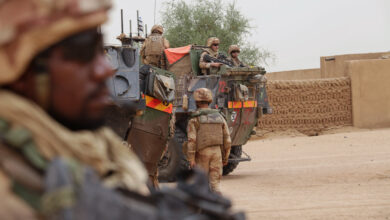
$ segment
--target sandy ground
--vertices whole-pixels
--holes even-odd
[[[248,143],[243,149],[252,157],[252,161],[241,163],[235,171],[222,179],[221,186],[223,194],[231,198],[236,209],[245,211],[249,219],[363,219],[390,219],[390,129],[378,130],[360,130],[352,128],[345,128],[322,135],[309,137],[289,132],[282,136],[269,134]]]

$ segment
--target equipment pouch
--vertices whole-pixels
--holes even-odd
[[[146,93],[147,94],[151,96],[164,102],[169,103],[173,101],[175,97],[175,85],[174,78],[160,74],[157,73],[153,71],[150,71],[149,76],[148,74]]]
[[[235,87],[234,96],[234,100],[237,101],[247,101],[249,97],[249,91],[248,87],[242,84],[238,84],[238,86],[236,83]]]
[[[167,102],[172,102],[174,99],[175,85],[174,80],[172,77],[168,77],[163,75],[155,75],[155,78],[153,88],[153,96],[158,99]]]

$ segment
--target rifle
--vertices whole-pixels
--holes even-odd
[[[45,193],[42,200],[42,209],[46,218],[50,220],[56,219],[57,220],[79,219],[86,220],[103,220],[107,219],[114,220],[130,219],[139,220],[168,220],[175,219],[208,220],[245,220],[245,214],[242,212],[235,212],[232,208],[232,204],[230,200],[216,193],[210,191],[207,174],[197,169],[183,171],[177,175],[178,182],[176,187],[162,187],[161,190],[151,190],[150,195],[144,195],[133,191],[122,189],[110,189],[104,186],[99,177],[92,168],[66,160],[60,158],[52,160],[46,173],[45,182]]]
[[[224,55],[223,54],[219,54],[217,58],[213,57],[208,54],[205,54],[203,57],[204,61],[207,62],[221,63],[226,65],[230,67],[234,67],[234,63],[230,60]]]

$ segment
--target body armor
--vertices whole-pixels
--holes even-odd
[[[214,146],[219,146],[223,145],[223,128],[224,120],[220,114],[216,112],[217,113],[213,113],[199,116],[199,128],[197,132],[197,151],[201,150],[207,147]]]
[[[145,44],[145,56],[160,56],[162,53],[164,49],[164,40],[161,34],[152,34],[146,39]]]
[[[219,68],[212,67],[208,66],[211,64],[204,61],[203,56],[206,54],[208,54],[213,57],[217,58],[218,56],[218,51],[216,51],[216,52],[209,48],[207,48],[203,50],[200,58],[200,62],[199,66],[201,69],[201,73],[204,75],[216,74]]]

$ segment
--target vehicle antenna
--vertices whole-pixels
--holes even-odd
[[[156,16],[156,0],[154,2],[154,24],[153,22],[154,26],[156,24],[155,20]]]
[[[121,33],[123,34],[124,33],[123,24],[123,9],[121,9]]]
[[[138,23],[137,31],[137,35],[140,36],[140,33],[139,30],[140,32],[139,27],[139,23],[140,25],[139,20],[139,12],[137,9],[137,25]]]
[[[130,31],[129,35],[130,33],[130,38],[132,38],[132,22],[133,21],[129,20],[129,25]]]

